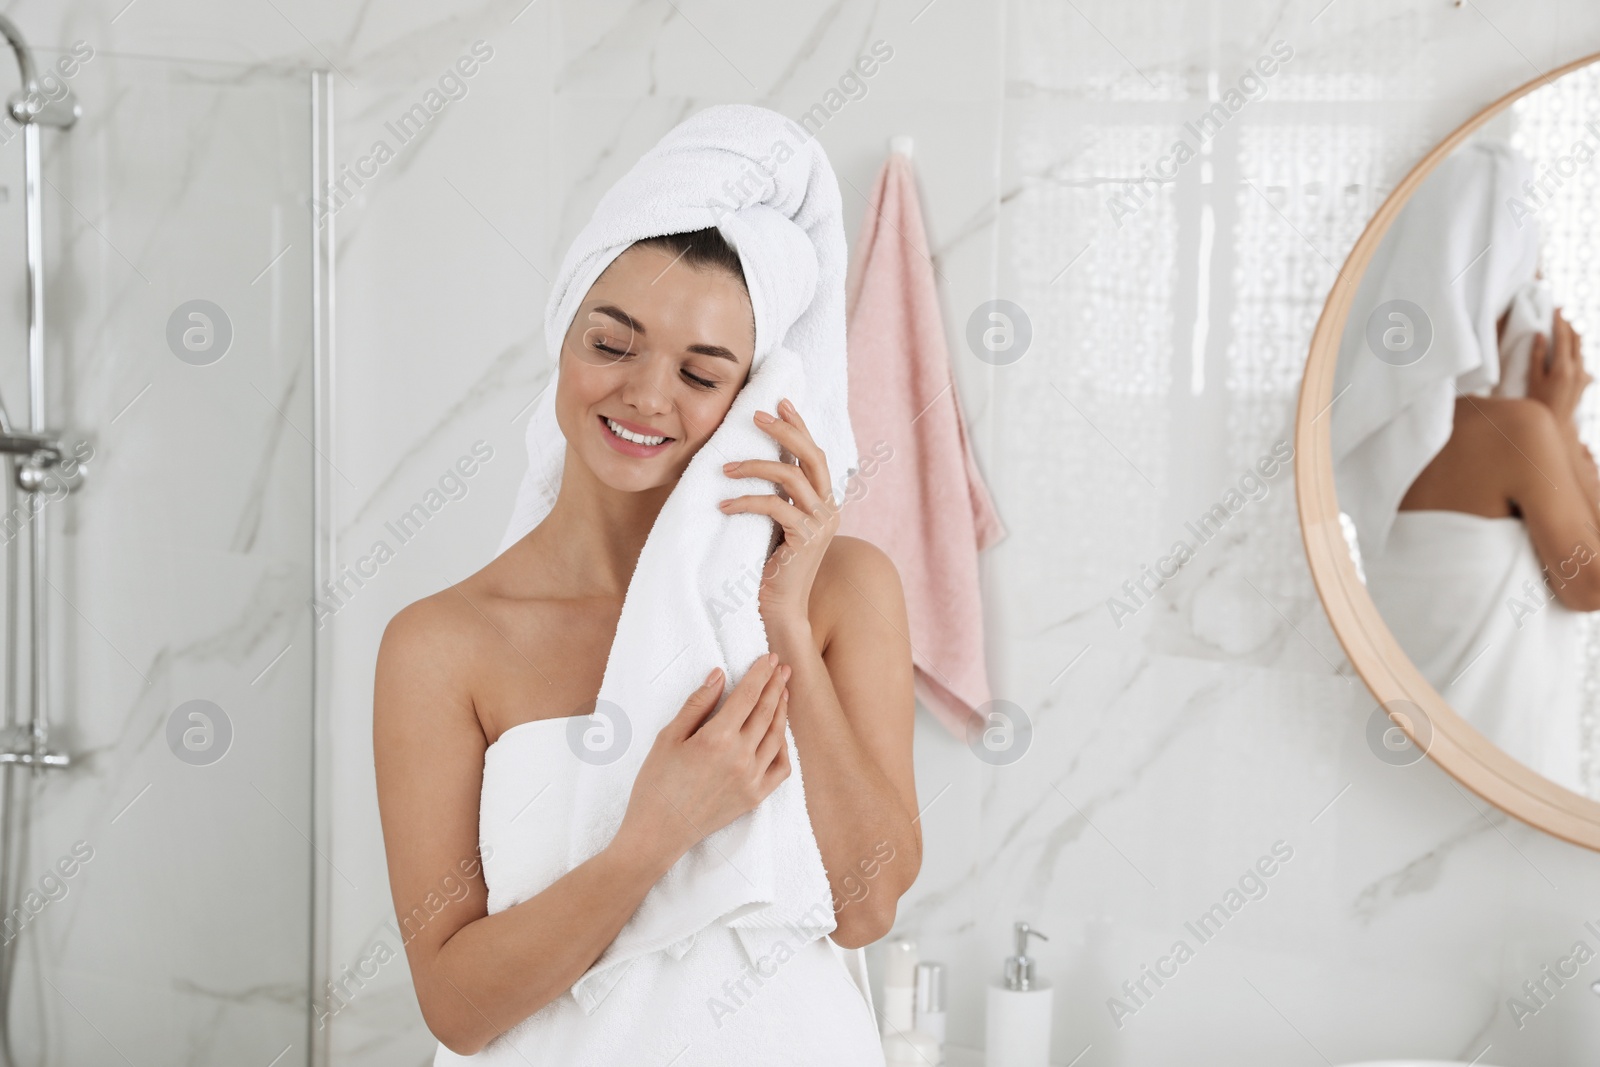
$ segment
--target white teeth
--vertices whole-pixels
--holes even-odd
[[[605,418],[606,422],[611,431],[624,440],[643,445],[650,446],[659,445],[669,439],[664,436],[649,436],[635,433],[626,429],[611,419]]]

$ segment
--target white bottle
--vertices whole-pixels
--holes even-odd
[[[1006,957],[1002,982],[989,985],[987,995],[985,1067],[1049,1067],[1053,991],[1048,983],[1036,977],[1033,958],[1027,955],[1029,935],[1049,939],[1030,927],[1027,922],[1014,923],[1015,955]]]
[[[918,960],[916,942],[909,939],[902,938],[889,942],[885,947],[885,961],[882,1021],[880,1027],[881,1034],[885,1037],[912,1029],[914,1023],[914,995],[915,971]]]
[[[881,1028],[883,1052],[888,1067],[924,1067],[935,1060],[938,1046],[932,1038],[914,1029],[915,977],[917,966],[917,950],[915,942],[907,939],[899,939],[887,944],[884,989],[884,1004]]]
[[[918,962],[916,969],[915,1029],[935,1042],[937,1055],[931,1061],[935,1066],[945,1062],[943,1047],[946,1035],[946,1014],[943,964],[935,962]]]

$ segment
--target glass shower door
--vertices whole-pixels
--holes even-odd
[[[73,757],[66,770],[12,769],[4,800],[12,839],[10,916],[0,916],[0,935],[15,946],[6,1034],[17,1065],[308,1064],[315,1025],[312,988],[313,846],[313,592],[318,459],[315,286],[320,265],[312,195],[317,96],[311,71],[112,56],[89,46],[69,82],[83,109],[75,127],[41,134],[45,233],[47,426],[79,444],[85,475],[79,491],[45,502],[51,746]],[[0,396],[17,425],[27,425],[20,136],[0,145]],[[23,674],[6,698],[8,722],[26,724],[27,533],[16,533],[15,613],[6,615]],[[41,66],[71,52],[39,49]]]

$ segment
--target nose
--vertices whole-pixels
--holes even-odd
[[[670,361],[654,353],[646,353],[626,367],[625,376],[619,392],[622,401],[644,415],[658,415],[668,411],[669,405],[663,376],[671,372]]]

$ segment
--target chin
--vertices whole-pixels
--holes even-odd
[[[621,473],[614,471],[602,471],[596,470],[597,479],[610,488],[620,492],[646,492],[674,482],[676,478],[645,477],[641,472]]]
[[[598,480],[610,488],[620,492],[645,492],[674,484],[681,475],[683,468],[676,466],[670,467],[663,463],[649,463],[614,453],[604,441],[596,441],[595,449],[599,454],[585,454],[584,459]]]

